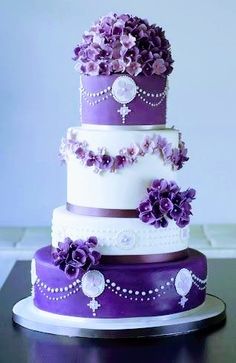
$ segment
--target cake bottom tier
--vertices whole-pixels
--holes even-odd
[[[77,279],[68,280],[65,273],[53,264],[51,256],[51,247],[47,246],[37,251],[32,261],[31,273],[33,288],[34,303],[39,309],[57,314],[80,317],[115,318],[158,316],[179,313],[198,307],[204,302],[206,293],[207,271],[207,264],[206,257],[201,253],[192,249],[188,249],[188,256],[184,259],[172,262],[137,264],[104,264],[79,275]]]

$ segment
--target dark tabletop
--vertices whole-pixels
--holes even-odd
[[[195,362],[232,363],[236,362],[236,259],[222,260],[209,260],[209,275],[208,292],[220,296],[227,304],[227,322],[218,329],[213,331],[203,331],[182,336],[158,338],[123,340],[110,340],[79,338],[72,338],[34,332],[18,326],[12,323],[11,312],[13,305],[19,300],[29,295],[31,287],[30,280],[30,262],[17,262],[0,292],[0,363],[22,362],[45,363],[75,363],[140,363],[158,362],[165,363],[177,363],[181,362],[188,363]]]

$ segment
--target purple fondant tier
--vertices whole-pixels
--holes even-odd
[[[34,303],[39,309],[58,314],[83,317],[113,318],[157,316],[182,312],[198,307],[204,302],[206,291],[207,267],[206,257],[202,253],[189,248],[188,255],[185,259],[172,262],[127,265],[121,264],[99,265],[94,269],[82,274],[76,279],[69,281],[64,272],[53,264],[51,256],[51,247],[49,246],[36,251],[34,269],[32,273],[34,286]]]
[[[81,75],[81,124],[110,125],[160,125],[164,126],[166,122],[166,105],[167,83],[167,78],[155,75],[150,76],[138,75],[137,77],[121,74],[106,76],[93,76]]]

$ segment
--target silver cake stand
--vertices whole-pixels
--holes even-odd
[[[202,329],[211,328],[218,325],[224,321],[226,316],[226,308],[225,304],[222,300],[215,296],[207,294],[205,302],[199,307],[186,312],[156,317],[121,318],[119,319],[83,318],[66,316],[49,313],[41,310],[34,306],[32,297],[25,298],[17,303],[13,308],[13,318],[14,322],[26,328],[40,332],[73,337],[110,338],[126,338],[149,337],[165,336],[185,334]]]

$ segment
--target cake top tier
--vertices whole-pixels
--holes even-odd
[[[82,42],[78,44],[74,51],[75,55],[73,59],[76,61],[76,70],[83,74],[92,76],[103,75],[108,75],[118,73],[125,73],[134,76],[140,75],[149,76],[154,74],[160,76],[168,76],[172,71],[173,60],[171,55],[170,44],[166,38],[165,33],[162,28],[154,24],[150,25],[147,20],[142,19],[136,16],[125,14],[118,15],[113,13],[102,17],[92,25],[91,29],[83,34]]]

